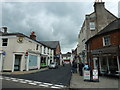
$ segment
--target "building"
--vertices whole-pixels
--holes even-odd
[[[87,40],[95,35],[108,25],[110,23],[116,19],[118,18],[115,16],[105,8],[104,4],[106,3],[102,2],[95,2],[94,5],[94,12],[92,12],[92,13],[85,16],[85,19],[82,26],[79,34],[78,37],[77,53],[80,57],[83,63],[87,62],[87,56],[85,43]]]
[[[116,75],[118,75],[118,73],[120,70],[120,37],[119,39],[120,33],[120,19],[116,19],[118,20],[115,20],[108,25],[102,30],[94,36],[87,40],[86,44],[87,46],[87,59],[89,63],[89,65],[93,68],[91,69],[98,68],[101,74]]]
[[[41,43],[51,48],[52,50],[53,48],[53,52],[54,60],[56,62],[60,65],[62,60],[61,55],[61,49],[59,41],[40,41]]]
[[[3,71],[8,71],[12,72],[17,71],[25,71],[25,70],[27,71],[33,69],[40,69],[41,65],[41,59],[42,55],[46,55],[47,52],[48,54],[48,51],[47,50],[48,48],[49,49],[49,55],[50,55],[52,59],[53,58],[53,50],[54,49],[50,48],[36,40],[36,36],[34,32],[31,33],[30,37],[27,36],[21,33],[7,33],[7,28],[3,28],[4,30],[4,32],[1,32],[0,37],[0,59],[1,57],[0,64],[1,62],[0,66],[0,70]],[[47,49],[45,49],[45,47],[47,47]],[[45,50],[46,53],[44,53]],[[48,60],[47,58],[46,61]],[[50,53],[51,53],[52,53],[51,55]],[[47,64],[48,66],[48,63]]]
[[[65,53],[67,54],[62,54],[63,61],[66,63],[71,63],[72,55],[72,53],[70,52]]]

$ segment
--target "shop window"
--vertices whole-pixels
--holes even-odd
[[[90,30],[95,30],[95,22],[89,22]]]
[[[6,38],[4,39],[2,39],[2,46],[7,46],[8,42],[8,39]]]
[[[103,46],[107,46],[111,45],[110,40],[110,36],[106,36],[104,37],[103,38]]]

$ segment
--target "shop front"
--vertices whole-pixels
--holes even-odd
[[[47,55],[42,55],[41,58],[40,66],[43,67],[47,67],[48,65],[48,59]]]

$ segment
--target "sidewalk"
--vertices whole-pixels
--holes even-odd
[[[70,83],[70,88],[118,88],[118,80],[120,80],[116,78],[112,78],[107,76],[100,76],[99,82],[94,82],[84,81],[83,76],[79,76],[78,72],[77,74],[72,74],[71,80]]]
[[[20,74],[28,74],[37,72],[47,70],[49,68],[43,68],[41,69],[37,70],[39,69],[35,70],[25,71],[21,71],[9,72],[1,72],[0,74],[5,75],[17,74],[15,75]]]

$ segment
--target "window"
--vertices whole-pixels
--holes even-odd
[[[37,43],[36,48],[37,51],[39,46],[39,45]]]
[[[109,46],[110,44],[110,36],[107,36],[103,37],[103,46]]]
[[[90,30],[95,30],[95,22],[89,22]]]
[[[2,46],[7,46],[8,41],[7,37],[6,39],[2,39]]]

